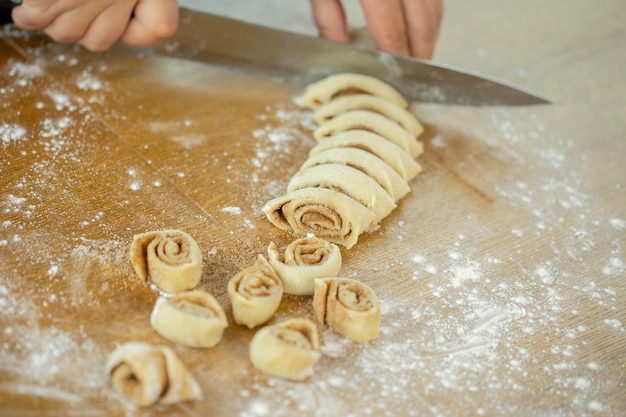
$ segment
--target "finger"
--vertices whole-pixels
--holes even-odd
[[[109,49],[114,43],[120,39],[128,26],[131,19],[132,12],[135,4],[134,0],[128,1],[118,1],[114,3],[97,15],[82,38],[77,42],[82,46],[94,52],[100,52]]]
[[[41,29],[47,26],[69,6],[60,1],[46,0],[24,0],[21,5],[13,8],[12,13],[13,22],[22,29],[29,30]]]
[[[442,0],[404,0],[404,7],[407,24],[407,30],[409,41],[411,55],[420,58],[429,59],[433,56],[441,24],[443,13],[443,4]]]
[[[344,10],[340,0],[311,0],[310,3],[315,24],[318,29],[321,36],[328,39],[341,42],[348,42],[349,38]]]
[[[134,15],[122,36],[122,41],[130,45],[140,47],[150,46],[155,44],[174,35],[177,29],[178,23],[178,4],[177,0],[139,0],[134,9]]]
[[[366,22],[370,33],[379,50],[405,55],[410,53],[403,8],[401,0],[389,0],[385,1],[375,0],[361,0],[361,4]]]
[[[102,10],[106,8],[108,4],[106,0],[90,1],[82,3],[78,3],[75,7],[70,7],[69,2],[65,2],[66,8],[53,19],[50,23],[43,27],[43,31],[52,39],[57,42],[64,43],[75,42],[81,39],[87,31],[91,23]]]

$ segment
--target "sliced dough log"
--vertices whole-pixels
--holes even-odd
[[[268,254],[269,262],[281,279],[285,293],[295,295],[312,295],[314,290],[314,279],[320,277],[327,277],[338,276],[342,262],[341,252],[335,244],[316,237],[304,237],[295,240],[288,245],[282,254],[272,241],[268,248]]]
[[[397,123],[416,138],[422,134],[424,130],[422,125],[413,114],[406,109],[390,101],[376,96],[364,94],[356,94],[336,98],[325,104],[318,109],[315,114],[315,119],[320,125],[344,113],[354,110],[365,110],[377,113]]]
[[[328,325],[338,333],[356,342],[363,343],[374,339],[378,336],[381,319],[381,315],[378,298],[373,290],[365,284],[357,280],[345,278],[321,278],[315,280],[315,289],[313,303],[315,313],[320,323]]]
[[[157,346],[141,342],[130,342],[116,348],[107,358],[106,371],[110,377],[114,388],[132,400],[140,406],[147,406],[156,403],[170,404],[183,401],[201,399],[203,395],[198,384],[174,352],[166,346]]]
[[[421,167],[407,152],[378,134],[364,130],[350,130],[319,140],[309,153],[310,157],[316,154],[332,148],[350,147],[364,150],[377,156],[390,166],[404,179],[408,181],[417,176],[421,171]]]
[[[300,171],[293,176],[287,187],[288,192],[311,187],[327,188],[339,191],[364,205],[375,213],[375,217],[374,222],[377,224],[391,212],[396,206],[395,202],[377,182],[362,172],[356,169],[345,165],[331,164],[324,164],[305,169]]]
[[[255,334],[249,346],[249,353],[252,364],[257,369],[270,375],[286,379],[301,381],[314,374],[314,365],[321,357],[318,332],[314,323],[309,320],[301,318],[292,318],[276,324],[262,328]]]
[[[365,93],[383,98],[405,108],[409,105],[407,102],[397,90],[388,84],[376,78],[366,75],[351,73],[341,73],[332,75],[307,86],[303,98],[304,104],[311,108],[316,108],[338,97],[343,95],[359,93],[361,94]]]
[[[229,280],[227,290],[232,305],[233,315],[236,323],[252,328],[269,320],[277,310],[283,295],[283,288],[281,280],[271,266],[263,256],[259,255],[255,264],[242,270]]]
[[[311,234],[334,243],[343,245],[349,249],[357,242],[359,234],[376,230],[375,213],[357,201],[338,191],[324,188],[310,187],[289,192],[282,196],[269,201],[262,209],[271,223],[283,230],[291,231],[304,236]]]
[[[362,110],[354,110],[341,114],[320,126],[312,133],[317,140],[343,132],[357,129],[370,131],[376,133],[394,143],[407,152],[411,157],[416,158],[423,152],[423,147],[421,143],[407,131],[396,123],[381,115],[370,111]]]
[[[209,292],[198,290],[182,292],[170,298],[162,296],[158,298],[151,315],[151,325],[160,335],[172,342],[188,347],[209,348],[214,346],[221,340],[224,330],[228,325],[226,316],[223,309],[217,300]]]
[[[149,232],[135,235],[130,246],[130,258],[132,266],[141,279],[147,282],[150,281],[162,290],[169,293],[176,293],[190,289],[196,286],[201,278],[202,270],[202,258],[199,246],[191,236],[181,230],[163,230]]]
[[[394,201],[398,201],[411,191],[407,181],[403,178],[387,163],[377,156],[367,151],[361,149],[349,147],[338,147],[329,149],[310,155],[300,169],[302,170],[325,164],[334,164],[345,165],[357,169],[376,181],[391,197]]]

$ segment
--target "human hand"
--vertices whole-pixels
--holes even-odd
[[[371,37],[380,50],[419,58],[430,59],[433,55],[441,24],[443,13],[443,0],[360,0],[363,12]],[[350,42],[344,10],[340,0],[310,0],[315,23],[323,37],[340,42]]]
[[[130,45],[139,47],[150,46],[173,35],[177,29],[178,19],[178,5],[176,0],[23,0],[22,4],[13,10],[12,17],[15,24],[22,29],[29,30],[41,29],[55,41],[65,43],[76,42],[92,51],[103,51],[109,48],[118,40]]]

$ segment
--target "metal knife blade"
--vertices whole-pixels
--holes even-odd
[[[272,72],[303,85],[337,72],[355,72],[373,76],[394,85],[408,100],[455,105],[478,106],[508,106],[546,104],[550,102],[530,91],[463,69],[424,60],[408,58],[366,49],[360,49],[353,46],[240,21],[207,13],[181,8],[178,32],[173,38],[154,48],[154,53],[203,62],[251,67],[255,70]]]

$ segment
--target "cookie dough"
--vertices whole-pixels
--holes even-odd
[[[312,376],[314,372],[314,366],[321,356],[318,331],[315,324],[309,320],[301,318],[292,318],[276,324],[262,328],[255,334],[249,346],[249,353],[252,364],[256,369],[273,376],[286,379],[300,381]]]
[[[151,315],[151,326],[165,339],[183,346],[199,348],[209,348],[214,346],[221,340],[224,330],[228,325],[227,319],[223,309],[217,300],[209,292],[198,290],[193,290],[179,293],[171,297],[162,296],[157,299]]]
[[[180,230],[164,230],[149,232],[135,235],[130,246],[130,260],[133,267],[139,277],[146,282],[152,282],[160,289],[167,293],[176,293],[194,288],[200,280],[202,272],[202,258],[200,248],[192,237]]]
[[[365,343],[378,337],[381,319],[381,313],[377,295],[369,286],[357,280],[345,278],[320,278],[315,280],[315,289],[313,301],[314,310],[318,321],[322,324],[326,324],[338,333],[358,343]]]

